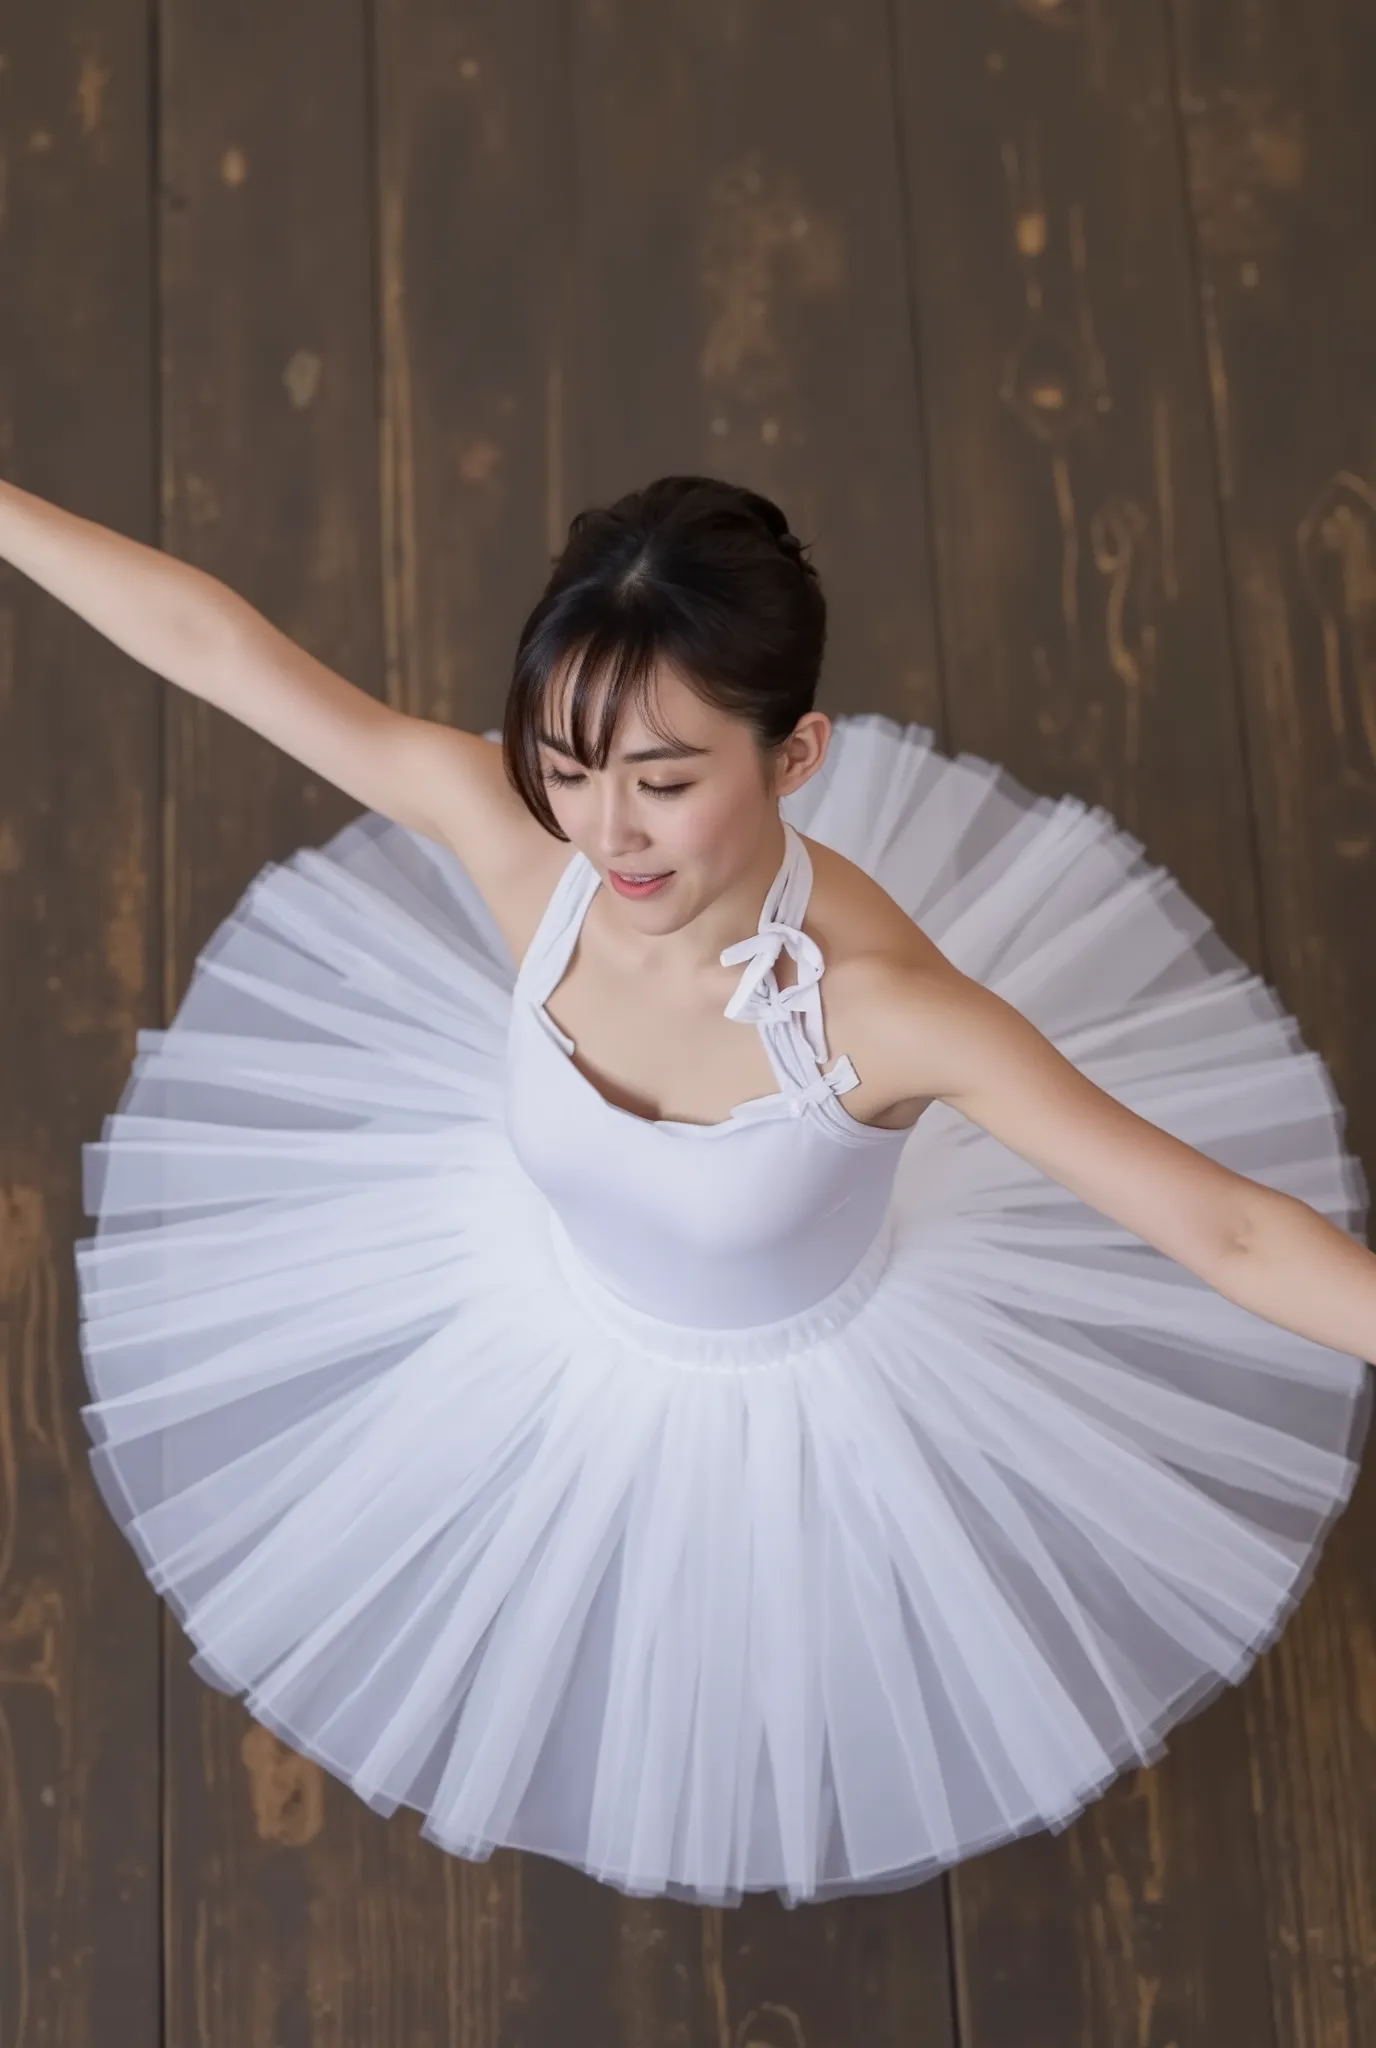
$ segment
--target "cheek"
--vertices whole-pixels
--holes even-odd
[[[685,850],[704,854],[720,845],[723,833],[731,829],[732,805],[713,790],[695,790],[686,799],[661,806],[666,813],[664,828]]]
[[[568,804],[561,792],[546,784],[544,794],[554,820],[573,845],[578,846],[579,832],[576,809]]]
[[[671,842],[684,858],[697,861],[706,866],[731,871],[737,853],[750,845],[754,825],[750,807],[741,801],[740,794],[728,788],[719,792],[702,792],[696,801],[685,804],[679,819],[664,829],[665,847]]]

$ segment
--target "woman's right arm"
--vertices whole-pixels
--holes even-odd
[[[223,582],[193,566],[0,480],[0,555],[144,666],[237,719],[364,805],[454,848],[466,862],[499,871],[548,839],[506,782],[499,747],[472,732],[403,714],[373,698],[314,658]]]

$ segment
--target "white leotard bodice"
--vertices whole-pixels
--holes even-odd
[[[584,916],[602,880],[594,864],[576,851],[561,875],[516,977],[508,1049],[505,1126],[521,1165],[548,1201],[560,1254],[636,1311],[699,1328],[734,1328],[775,1321],[813,1307],[878,1252],[899,1156],[910,1131],[868,1125],[851,1116],[838,1099],[861,1078],[846,1055],[829,1067],[819,987],[825,964],[816,942],[801,929],[813,882],[806,842],[785,819],[786,850],[754,935],[723,950],[722,964],[745,963],[725,1015],[759,1028],[779,1089],[739,1104],[724,1121],[708,1124],[646,1119],[609,1102],[573,1062],[574,1042],[554,1024],[544,1005],[566,971]],[[773,968],[785,948],[796,963],[796,981],[781,991]]]

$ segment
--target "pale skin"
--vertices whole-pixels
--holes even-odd
[[[829,744],[831,721],[819,711],[803,717],[776,756],[764,758],[748,725],[708,706],[683,679],[662,668],[652,682],[653,723],[702,753],[635,763],[622,756],[663,742],[636,708],[624,712],[606,769],[588,771],[552,748],[542,748],[542,772],[577,778],[547,791],[568,845],[546,833],[507,783],[499,748],[478,734],[396,712],[314,659],[217,578],[0,481],[0,555],[153,672],[234,717],[363,805],[451,848],[465,864],[518,960],[574,847],[602,873],[675,870],[669,889],[639,902],[599,889],[566,973],[549,1000],[550,1016],[576,1041],[578,1063],[609,1100],[643,1117],[718,1122],[738,1102],[777,1086],[757,1033],[721,1015],[740,969],[720,966],[718,952],[753,930],[784,850],[779,801],[818,772]],[[842,1102],[860,1121],[907,1128],[936,1100],[948,1103],[1042,1172],[1248,1310],[1305,1337],[1368,1361],[1376,1352],[1376,1257],[1304,1202],[1230,1170],[1136,1114],[1081,1073],[1016,1008],[956,968],[867,874],[823,843],[807,838],[815,882],[804,926],[824,953],[823,1011],[830,1054],[849,1053],[862,1081]],[[556,687],[548,730],[564,734],[562,691]]]

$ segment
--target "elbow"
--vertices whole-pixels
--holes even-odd
[[[1249,1182],[1245,1193],[1229,1210],[1215,1239],[1214,1268],[1217,1274],[1225,1277],[1236,1270],[1241,1260],[1253,1260],[1266,1243],[1274,1223],[1306,1205],[1282,1191]]]

